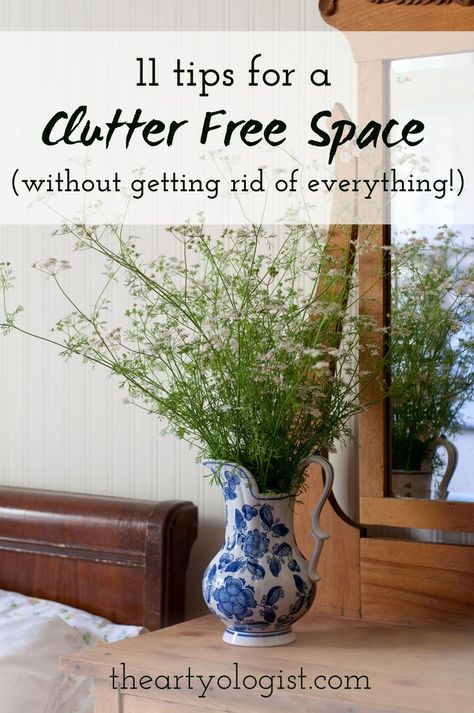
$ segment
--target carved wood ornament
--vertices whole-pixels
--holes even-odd
[[[371,3],[378,4],[394,3],[398,5],[426,5],[435,3],[437,5],[444,5],[454,3],[465,7],[474,6],[474,0],[367,0]],[[337,9],[337,0],[319,0],[319,8],[322,15],[327,17],[333,15]]]
[[[450,4],[452,2],[464,6],[470,6],[474,5],[474,0],[368,0],[371,2],[377,4],[387,3],[390,2],[394,2],[398,5],[423,5],[432,4],[434,1],[436,5]]]

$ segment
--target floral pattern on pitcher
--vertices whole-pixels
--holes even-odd
[[[288,494],[263,496],[259,494],[253,479],[240,467],[222,467],[219,475],[226,505],[227,524],[224,545],[205,571],[203,585],[203,591],[206,602],[213,613],[227,624],[228,629],[239,632],[264,631],[285,631],[310,608],[316,594],[316,585],[309,579],[306,561],[300,553],[295,541],[293,531],[293,496]]]

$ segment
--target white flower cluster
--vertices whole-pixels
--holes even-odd
[[[359,394],[381,368],[358,370],[359,333],[380,333],[372,318],[356,314],[357,270],[350,270],[357,248],[348,240],[346,254],[327,250],[327,234],[312,225],[291,225],[278,237],[258,226],[229,227],[216,237],[207,234],[203,225],[180,225],[170,230],[182,247],[182,257],[162,257],[148,262],[138,251],[136,237],[125,237],[120,226],[89,226],[69,224],[57,232],[74,237],[76,249],[91,249],[104,257],[106,285],[92,307],[84,311],[72,301],[73,311],[55,326],[63,341],[65,355],[79,354],[88,362],[105,365],[129,391],[129,400],[160,416],[174,433],[198,445],[204,455],[247,465],[263,487],[290,491],[302,485],[296,464],[316,449],[332,449],[335,440],[349,436],[348,420],[363,409]],[[131,295],[131,303],[120,326],[111,325],[106,288],[121,280]],[[65,294],[59,275],[70,267],[69,262],[52,258],[34,267],[52,277]],[[367,349],[374,361],[378,355],[377,339]]]

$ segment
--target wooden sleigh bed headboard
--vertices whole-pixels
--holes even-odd
[[[191,548],[197,533],[197,509],[191,502],[177,501],[155,502],[6,487],[0,487],[0,589],[17,591],[30,596],[53,600],[100,615],[120,624],[141,625],[153,630],[182,621],[184,617],[185,576]]]

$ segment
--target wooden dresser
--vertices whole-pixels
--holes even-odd
[[[204,617],[125,641],[63,657],[61,664],[62,670],[95,678],[95,713],[218,713],[253,713],[259,711],[278,713],[409,713],[464,713],[471,709],[474,698],[474,627],[445,628],[438,624],[411,627],[363,622],[359,619],[338,618],[311,614],[296,625],[297,641],[289,646],[266,648],[241,648],[222,643],[222,625],[211,617]],[[114,689],[113,684],[126,686],[122,690]]]

